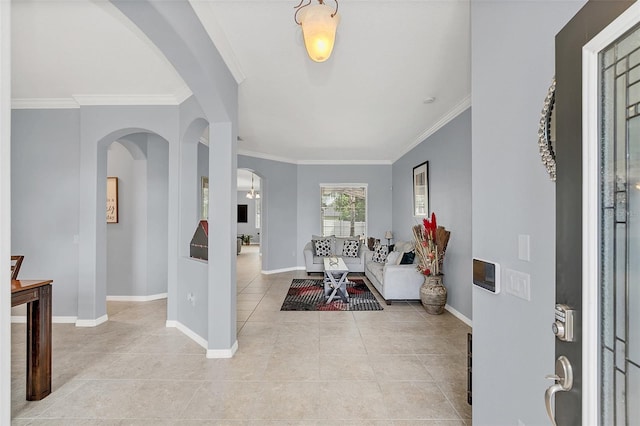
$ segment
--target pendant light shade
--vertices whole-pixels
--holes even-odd
[[[303,6],[297,11],[296,16],[299,20],[299,24],[301,25],[306,49],[309,56],[314,62],[324,62],[329,58],[332,52],[335,40],[336,30],[340,20],[340,15],[337,14],[337,5],[336,9],[324,4],[322,0],[318,0],[319,4]]]

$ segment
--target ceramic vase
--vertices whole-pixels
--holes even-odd
[[[435,276],[425,276],[425,280],[420,289],[420,296],[422,304],[428,314],[438,315],[443,313],[447,298],[447,291],[443,284],[443,275],[437,275]]]

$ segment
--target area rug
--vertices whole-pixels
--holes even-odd
[[[293,279],[291,286],[281,308],[281,311],[362,311],[383,310],[383,309],[362,279],[350,279],[347,285],[347,292],[349,295],[349,303],[344,303],[338,296],[330,303],[326,305],[324,296],[322,279]]]

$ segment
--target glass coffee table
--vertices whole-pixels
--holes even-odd
[[[331,303],[333,299],[337,296],[347,304],[349,300],[349,296],[346,287],[348,281],[347,277],[349,270],[342,258],[334,257],[326,257],[324,260],[324,293],[327,304]]]

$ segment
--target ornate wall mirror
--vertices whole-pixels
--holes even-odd
[[[539,124],[538,137],[538,142],[540,151],[541,161],[545,166],[550,176],[551,180],[555,182],[556,178],[556,163],[555,146],[556,142],[555,127],[553,116],[555,101],[555,95],[556,81],[554,77],[551,85],[548,90],[544,103]]]

